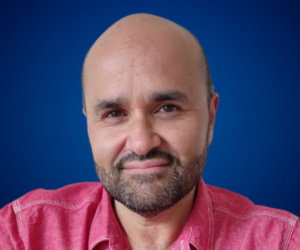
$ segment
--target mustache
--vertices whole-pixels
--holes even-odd
[[[167,161],[168,161],[169,164],[176,165],[181,165],[180,160],[176,157],[169,153],[164,152],[156,149],[152,149],[145,155],[139,155],[134,152],[132,152],[127,155],[123,157],[119,160],[117,162],[114,166],[114,168],[120,170],[124,169],[124,165],[127,163],[134,161],[143,161],[151,159],[163,159]]]

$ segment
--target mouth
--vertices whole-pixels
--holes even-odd
[[[139,161],[132,161],[124,165],[124,167],[122,170],[122,171],[133,174],[146,174],[155,173],[159,172],[164,171],[170,167],[170,163],[168,161],[161,159],[149,159],[151,160]]]

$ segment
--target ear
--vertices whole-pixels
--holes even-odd
[[[87,115],[86,110],[83,106],[82,111],[82,112],[86,117]]]
[[[211,96],[210,104],[209,109],[209,130],[208,141],[208,145],[210,145],[212,141],[213,135],[214,126],[215,122],[217,108],[219,103],[219,95],[216,93],[212,93]]]

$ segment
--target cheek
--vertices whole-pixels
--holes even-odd
[[[91,146],[92,152],[94,159],[98,165],[105,167],[109,167],[113,165],[115,161],[116,158],[120,152],[120,150],[122,147],[122,140],[120,134],[113,130],[104,129],[100,129],[96,126],[92,124],[88,126],[88,133]]]
[[[195,157],[202,153],[205,146],[207,135],[207,124],[196,119],[193,119],[188,121],[190,122],[175,123],[164,131],[164,139],[171,149],[181,160],[185,160],[191,157]]]

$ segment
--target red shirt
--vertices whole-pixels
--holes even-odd
[[[99,183],[80,183],[67,186],[54,191],[50,191],[39,189],[29,193],[9,204],[0,210],[0,249],[7,250],[42,250],[46,249],[53,250],[72,250],[87,249],[91,250],[116,249],[122,250],[131,249],[125,237],[117,220],[111,205],[111,198]],[[170,249],[195,249],[199,250],[210,249],[252,249],[273,249],[295,249],[300,250],[300,225],[299,218],[292,214],[285,211],[255,205],[245,197],[223,189],[205,185],[201,178],[198,185],[196,197],[193,209],[185,226],[180,236]]]

